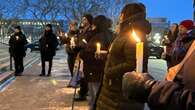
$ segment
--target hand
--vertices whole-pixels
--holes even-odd
[[[103,50],[101,50],[100,53],[95,52],[95,58],[98,59],[103,59],[101,60],[106,59],[107,55],[107,51]]]
[[[147,73],[140,73],[132,72],[128,72],[124,74],[122,84],[122,88],[124,96],[128,98],[128,99],[132,99],[143,102],[146,102],[152,86],[155,82],[153,79],[153,77]]]

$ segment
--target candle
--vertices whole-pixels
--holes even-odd
[[[143,72],[143,42],[141,42],[141,41],[133,29],[132,34],[133,38],[135,39],[137,43],[136,44],[136,72],[141,73]]]
[[[70,44],[71,47],[75,47],[76,46],[75,42],[74,37],[71,37]]]
[[[96,45],[96,53],[99,54],[100,54],[101,48],[101,44],[98,42]]]
[[[64,35],[67,39],[68,35],[66,32]]]
[[[19,38],[19,36],[16,36],[16,40],[20,39]]]
[[[86,45],[87,43],[88,42],[84,39],[82,39],[82,43],[83,41]]]

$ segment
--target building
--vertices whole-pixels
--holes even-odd
[[[154,41],[153,42],[160,45],[162,40],[163,39],[165,34],[166,34],[169,29],[170,23],[167,19],[168,18],[148,18],[148,19],[152,26],[152,31],[149,35],[149,36],[148,40],[150,41]]]
[[[22,30],[26,36],[28,40],[28,42],[32,42],[38,40],[42,34],[44,30],[45,25],[48,24],[52,24],[53,26],[54,32],[55,32],[59,29],[63,27],[63,20],[54,21],[38,20],[22,19],[12,19],[8,20],[0,20],[0,41],[1,43],[5,43],[7,44],[11,35],[13,34],[14,30],[14,26],[19,25],[21,26]]]

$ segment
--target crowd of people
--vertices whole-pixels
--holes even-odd
[[[80,86],[80,90],[78,93],[78,97],[75,97],[74,101],[83,101],[87,100],[87,94],[89,97],[88,101],[90,110],[144,110],[144,103],[148,103],[151,110],[195,110],[195,85],[194,87],[195,78],[193,65],[195,61],[195,53],[194,49],[195,45],[194,38],[195,40],[195,33],[194,22],[191,20],[184,20],[178,24],[174,23],[171,27],[169,32],[163,43],[166,47],[165,58],[169,70],[163,81],[156,81],[151,75],[147,73],[148,55],[147,36],[151,31],[151,24],[146,19],[146,7],[141,3],[132,3],[126,5],[121,11],[116,32],[112,31],[112,20],[104,15],[99,15],[94,17],[90,14],[86,14],[82,16],[80,24],[78,25],[77,21],[70,21],[69,26],[69,33],[60,32],[58,35],[62,43],[65,44],[65,48],[68,55],[67,60],[72,79],[75,75],[74,69],[76,60],[81,61],[80,66],[83,69],[79,69],[81,78],[79,81]],[[49,68],[47,76],[51,76],[52,60],[56,50],[58,43],[56,35],[52,31],[52,27],[49,23],[46,27],[43,37],[39,40],[41,57],[42,69],[40,76],[45,76],[45,61],[49,61]],[[14,57],[15,63],[15,71],[16,75],[21,75],[23,71],[23,58],[25,55],[25,46],[27,42],[24,35],[21,32],[20,27],[16,27],[16,32],[10,39],[9,43],[10,47],[10,54]],[[136,67],[136,42],[131,34],[134,30],[139,37],[143,43],[144,41],[143,58],[143,73],[138,73],[134,72]],[[98,43],[102,51],[98,51],[97,47]],[[67,87],[72,87],[71,82]]]

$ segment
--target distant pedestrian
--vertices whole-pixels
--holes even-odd
[[[179,29],[178,26],[179,28],[178,24],[174,23],[175,24],[172,24],[168,33],[167,38],[164,38],[163,44],[166,46],[166,53],[164,53],[165,55],[165,59],[167,62],[167,67],[169,68],[173,66],[172,61],[171,63],[171,58],[173,51],[174,44],[176,39],[178,36]]]
[[[94,110],[94,104],[97,94],[98,91],[100,87],[101,82],[103,78],[104,73],[104,69],[106,60],[106,57],[107,53],[103,53],[105,54],[105,57],[96,56],[96,44],[99,43],[100,43],[101,47],[101,50],[104,50],[104,52],[108,51],[109,46],[111,43],[112,38],[113,36],[113,32],[109,30],[109,27],[113,26],[111,25],[109,19],[107,18],[103,15],[99,15],[95,17],[92,24],[92,30],[93,34],[91,39],[90,39],[86,45],[86,47],[80,55],[80,56],[83,60],[85,64],[84,65],[84,70],[85,76],[87,80],[89,89],[89,110]],[[100,52],[99,54],[101,54]]]
[[[40,76],[45,76],[45,62],[48,61],[49,63],[49,67],[47,76],[51,76],[52,61],[54,56],[55,56],[56,52],[56,49],[58,45],[58,41],[56,36],[53,32],[52,30],[52,26],[51,24],[47,24],[45,30],[44,34],[39,41],[40,45],[40,52],[41,56],[42,70]]]
[[[75,51],[73,45],[71,43],[71,38],[75,44],[78,38],[78,31],[79,33],[78,28],[78,23],[75,21],[71,21],[69,24],[69,29],[68,33],[65,33],[65,35],[60,36],[60,39],[63,44],[67,44],[65,46],[66,51],[68,55],[68,58],[67,59],[69,68],[71,75],[72,78],[73,76],[73,70],[76,57],[77,57],[78,51]]]
[[[194,24],[192,20],[186,20],[182,21],[179,25],[179,33],[174,45],[173,50],[172,56],[172,60],[173,66],[176,65],[182,61],[186,53],[193,41],[195,37],[195,31]]]
[[[80,27],[78,37],[78,42],[76,44],[75,50],[78,51],[79,51],[79,55],[84,53],[86,48],[86,46],[89,41],[92,37],[92,28],[93,16],[89,14],[85,14],[82,18],[80,25]],[[84,77],[80,79],[80,86],[79,97],[77,97],[76,96],[75,101],[82,101],[86,100],[86,98],[88,91],[88,83],[86,77],[87,76],[85,71],[87,70],[86,64],[88,63],[84,61],[83,63],[83,67]]]
[[[21,28],[20,26],[16,26],[15,28],[15,32],[14,35],[11,36],[9,42],[9,46],[10,46],[9,50],[10,54],[14,59],[15,69],[15,75],[18,76],[22,75],[22,72],[24,71],[23,60],[24,56],[25,58],[26,52],[25,54],[26,49],[25,45],[28,43],[24,34],[22,33]]]

